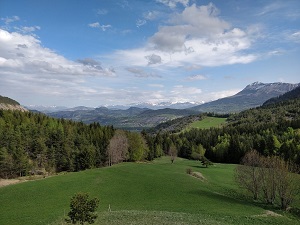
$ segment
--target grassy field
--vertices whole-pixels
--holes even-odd
[[[90,170],[51,177],[40,180],[21,183],[0,188],[0,224],[20,224],[24,225],[29,224],[65,224],[63,219],[69,210],[69,203],[71,196],[78,192],[87,192],[92,197],[97,197],[101,200],[98,212],[99,216],[95,224],[226,224],[300,224],[300,217],[288,213],[284,213],[272,207],[268,207],[262,204],[253,202],[242,194],[244,192],[235,185],[233,178],[234,165],[216,164],[208,168],[202,168],[199,162],[177,158],[173,165],[167,156],[150,163],[124,163],[110,167]],[[186,174],[186,168],[190,168],[194,171],[202,173],[205,179],[201,180]],[[299,200],[294,204],[300,209]],[[107,212],[110,205],[111,212]]]
[[[208,129],[212,127],[219,127],[226,122],[226,118],[210,117],[205,117],[203,120],[197,121],[194,122],[189,125],[187,129],[197,128],[202,129]]]

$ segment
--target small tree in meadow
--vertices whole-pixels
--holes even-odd
[[[99,204],[99,200],[96,198],[89,200],[89,195],[86,193],[76,193],[71,199],[70,206],[71,210],[68,214],[69,218],[65,220],[69,223],[76,224],[77,224],[77,222],[81,224],[82,225],[86,222],[90,224],[94,223],[97,216],[95,213],[96,209],[97,208]]]

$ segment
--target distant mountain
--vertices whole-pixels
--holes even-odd
[[[27,109],[26,109],[20,105],[20,103],[10,98],[6,97],[0,95],[0,109],[5,110],[14,110],[27,111]]]
[[[199,105],[199,103],[193,102],[163,102],[152,104],[153,103],[139,102],[141,103],[137,103],[126,105],[110,105],[104,106],[110,109],[121,109],[125,110],[131,107],[144,108],[146,108],[154,110],[169,108],[172,109],[184,109]]]
[[[262,105],[266,101],[274,97],[276,97],[292,90],[299,86],[299,84],[281,83],[282,82],[274,83],[264,83],[256,82],[247,86],[241,91],[235,95],[228,97],[220,99],[197,106],[190,108],[191,110],[195,110],[201,112],[229,113],[238,112],[251,108],[257,107]]]
[[[62,111],[68,109],[68,107],[62,106],[50,106],[34,105],[28,105],[30,106],[26,106],[24,107],[31,111],[35,111],[36,113],[36,111],[44,113],[48,113]]]
[[[109,109],[105,107],[100,107],[90,110],[86,109],[76,110],[67,110],[55,112],[47,113],[50,117],[59,118],[70,119],[76,121],[81,121],[85,123],[89,123],[98,122],[102,125],[112,125],[115,127],[131,130],[135,130],[139,131],[145,128],[153,127],[160,123],[168,121],[174,119],[193,114],[198,114],[198,112],[182,109],[172,109],[168,108],[164,109],[154,110],[146,108],[131,107],[125,110],[119,109]]]

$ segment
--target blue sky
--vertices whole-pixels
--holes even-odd
[[[102,105],[124,105],[141,102],[153,103],[166,102],[205,102],[232,95],[243,89],[247,85],[256,81],[268,83],[277,82],[300,83],[300,0],[245,0],[241,1],[231,0],[208,1],[204,0],[85,0],[57,0],[47,1],[33,0],[23,1],[0,0],[0,95],[11,97],[24,105],[58,105],[71,107],[81,105],[95,107]]]

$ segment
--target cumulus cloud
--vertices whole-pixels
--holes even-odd
[[[39,40],[32,35],[26,35],[15,32],[10,32],[0,29],[0,67],[2,72],[14,71],[16,73],[28,74],[53,75],[53,74],[60,75],[82,75],[105,76],[112,76],[113,72],[109,70],[105,70],[90,59],[88,64],[88,59],[77,62],[71,61],[49,49],[42,46]]]
[[[162,60],[160,56],[158,55],[152,54],[144,57],[148,60],[148,65],[157,64],[163,63],[162,62]]]
[[[190,40],[207,41],[213,41],[213,39],[220,39],[222,34],[229,36],[230,32],[224,33],[231,27],[228,23],[222,20],[217,17],[218,13],[218,9],[214,5],[210,3],[209,5],[199,7],[194,4],[191,6],[186,8],[183,12],[179,14],[175,14],[169,21],[169,25],[160,27],[158,32],[153,35],[150,39],[150,41],[154,46],[154,48],[171,53],[176,52],[185,51],[194,46],[188,46],[186,42]],[[235,32],[243,32],[240,30],[236,29]]]
[[[252,43],[259,38],[259,30],[257,26],[244,30],[234,27],[219,16],[219,10],[211,3],[207,5],[198,6],[195,4],[188,6],[181,12],[172,14],[166,24],[159,27],[157,32],[152,35],[145,46],[137,49],[121,50],[115,52],[114,56],[117,61],[124,61],[124,64],[138,66],[145,66],[145,61],[141,59],[147,59],[146,65],[154,65],[162,67],[169,67],[200,68],[206,66],[217,66],[241,63],[249,63],[257,59],[257,55],[249,53]],[[160,56],[161,60],[151,57],[152,55]]]
[[[157,78],[161,78],[161,76],[155,73],[150,73],[145,71],[145,70],[138,68],[133,67],[129,67],[127,68],[126,69],[126,70],[132,73],[137,77],[142,78],[147,78],[152,77]]]

